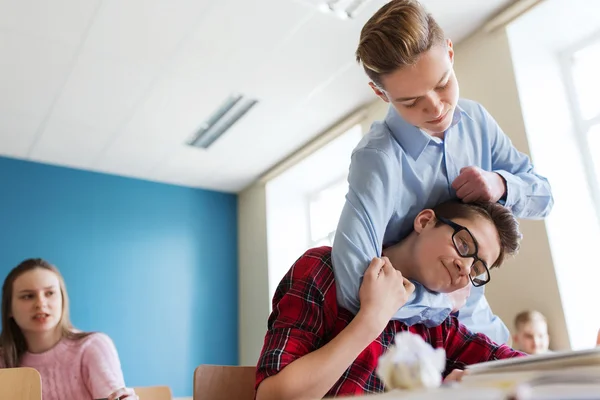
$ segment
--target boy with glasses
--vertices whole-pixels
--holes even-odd
[[[383,250],[384,258],[374,258],[366,272],[360,291],[361,308],[356,315],[337,304],[336,285],[331,260],[331,248],[323,247],[309,250],[297,260],[278,286],[273,299],[273,310],[269,318],[264,344],[257,366],[257,400],[305,398],[322,398],[326,396],[356,395],[384,391],[383,384],[375,372],[379,358],[393,342],[396,332],[407,331],[417,334],[434,347],[445,349],[447,361],[444,377],[454,370],[462,370],[467,365],[491,360],[515,357],[524,355],[507,346],[496,344],[484,335],[470,332],[453,316],[446,318],[441,324],[431,328],[419,323],[409,326],[399,320],[391,320],[394,313],[405,304],[414,291],[413,281],[419,282],[427,291],[449,293],[471,285],[483,286],[490,281],[490,269],[500,266],[506,256],[518,251],[520,236],[517,221],[508,209],[496,203],[466,203],[451,201],[421,211],[413,221],[413,231],[402,241]]]

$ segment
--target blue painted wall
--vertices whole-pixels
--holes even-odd
[[[236,364],[238,359],[237,336],[237,199],[235,195],[162,184],[0,157],[0,275],[3,280],[9,270],[25,258],[42,257],[56,265],[64,276],[71,301],[71,315],[75,326],[84,330],[103,331],[113,339],[119,352],[127,385],[138,386],[165,384],[171,386],[175,396],[192,396],[192,370],[201,363]]]

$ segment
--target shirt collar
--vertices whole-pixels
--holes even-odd
[[[431,140],[437,143],[441,143],[441,139],[430,136],[417,127],[406,122],[402,118],[397,112],[394,107],[390,105],[387,114],[385,118],[385,122],[393,136],[409,155],[414,159],[417,160]],[[470,119],[474,119],[464,110],[458,104],[455,109],[452,122],[447,132],[461,121],[463,115]]]

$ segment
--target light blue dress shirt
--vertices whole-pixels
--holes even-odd
[[[454,115],[452,125],[445,133],[443,141],[431,136],[404,121],[391,106],[385,119],[374,123],[353,152],[348,180],[349,189],[335,236],[332,253],[338,301],[341,306],[354,313],[359,310],[359,288],[365,271],[373,257],[381,256],[382,248],[400,241],[411,232],[414,218],[421,211],[457,196],[451,185],[463,167],[474,166],[499,173],[507,182],[506,204],[517,217],[533,219],[543,218],[550,212],[553,202],[550,185],[546,179],[536,174],[528,157],[514,148],[510,140],[502,131],[491,115],[479,104],[470,100],[460,99]],[[429,291],[416,282],[415,295],[392,317],[409,325],[421,322],[429,326],[437,326],[449,316],[452,306],[447,296]],[[498,343],[506,343],[510,334],[502,321],[493,314],[484,296],[484,288],[473,287],[466,305],[459,311],[459,320],[473,331],[483,333]]]

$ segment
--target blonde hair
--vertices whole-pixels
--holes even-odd
[[[547,319],[541,312],[534,310],[528,310],[520,313],[515,317],[514,324],[516,330],[518,330],[524,325],[533,321],[542,321],[547,324]]]
[[[356,55],[357,62],[362,64],[366,73],[375,84],[382,87],[381,77],[393,72],[400,68],[416,63],[419,56],[437,44],[445,44],[445,36],[443,31],[431,15],[423,7],[417,0],[392,0],[377,11],[367,22],[362,29]]]
[[[48,270],[54,273],[58,277],[62,300],[62,315],[59,324],[63,338],[78,340],[91,334],[93,332],[80,332],[75,330],[70,320],[69,311],[69,301],[63,277],[55,266],[40,258],[29,259],[22,262],[10,271],[4,282],[2,289],[2,301],[1,308],[2,330],[0,334],[0,352],[6,368],[13,368],[19,366],[22,357],[27,350],[27,344],[24,336],[20,328],[11,316],[13,288],[15,280],[24,273],[38,268]]]

